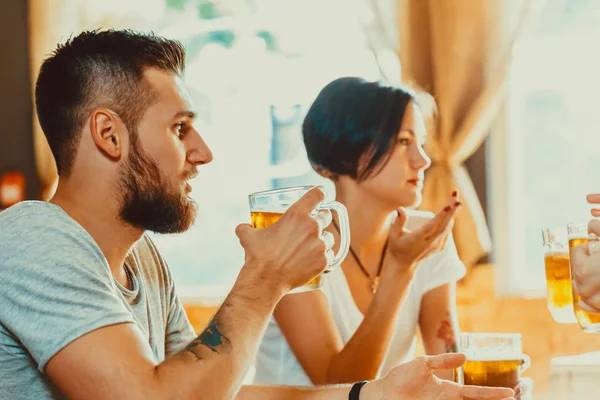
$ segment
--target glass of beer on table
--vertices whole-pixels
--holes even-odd
[[[518,385],[520,376],[530,365],[530,358],[522,352],[522,338],[520,333],[461,333],[461,351],[466,354],[467,360],[462,369],[464,384],[491,387],[505,387],[513,389]]]
[[[315,186],[310,185],[274,189],[253,193],[249,195],[249,202],[251,218],[251,225],[255,228],[265,228],[275,223],[291,205],[301,198],[306,193]],[[350,234],[349,221],[347,211],[344,205],[335,201],[323,201],[313,212],[314,216],[320,210],[328,210],[335,211],[338,217],[340,234],[340,244],[339,249],[331,263],[325,270],[325,273],[340,265],[348,253],[350,242]],[[321,288],[323,276],[322,275],[317,276],[304,286],[292,290],[288,293],[298,293]]]
[[[546,282],[547,304],[549,310],[554,320],[559,323],[577,323],[574,312],[569,257],[569,246],[566,226],[541,229],[542,233],[544,248],[544,258]]]
[[[569,223],[567,226],[569,250],[569,255],[570,257],[573,247],[586,244],[592,251],[592,245],[597,245],[599,239],[597,236],[588,234],[588,222],[583,223]],[[584,332],[595,333],[600,332],[600,314],[586,311],[579,307],[580,296],[572,290],[573,302],[573,308],[577,321]]]

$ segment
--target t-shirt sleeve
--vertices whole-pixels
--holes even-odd
[[[0,322],[22,342],[38,365],[38,369],[43,373],[48,361],[58,352],[73,341],[98,328],[119,323],[133,322],[133,317],[119,296],[105,258],[96,244],[83,228],[66,216],[56,213],[34,213],[3,218],[0,233]]]
[[[167,284],[166,302],[167,312],[167,322],[165,336],[165,356],[168,357],[184,349],[196,336],[193,328],[189,321],[188,317],[176,292],[175,284],[170,269],[151,238],[146,235],[145,238],[154,256],[160,265],[160,267],[164,274]]]
[[[450,233],[445,248],[429,257],[427,261],[427,265],[421,265],[427,269],[423,275],[422,294],[424,294],[431,290],[448,283],[452,283],[461,279],[466,273],[466,268],[464,264],[459,258],[452,235]]]
[[[168,357],[182,350],[194,339],[196,335],[178,296],[177,297],[173,281],[171,287],[170,305],[167,328],[166,353],[167,357]]]

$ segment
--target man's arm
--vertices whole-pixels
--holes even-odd
[[[77,339],[57,353],[47,364],[46,372],[55,384],[70,398],[83,398],[110,399],[130,396],[151,399],[190,398],[233,398],[241,386],[243,377],[250,364],[274,306],[283,294],[281,290],[266,289],[267,281],[260,275],[261,265],[245,265],[232,291],[206,329],[182,351],[157,366],[147,342],[133,324],[119,324],[97,329]],[[266,285],[256,285],[262,281]]]
[[[421,357],[410,362],[396,367],[384,378],[372,381],[363,386],[360,395],[360,400],[389,400],[396,399],[401,400],[408,399],[431,400],[461,400],[465,399],[478,400],[506,400],[513,399],[514,392],[510,389],[502,388],[494,388],[460,385],[452,382],[439,380],[433,373],[442,370],[452,370],[461,366],[465,360],[465,356],[461,354],[446,354],[433,357]],[[301,388],[266,386],[244,386],[235,400],[347,400],[351,385],[331,387]]]
[[[235,400],[278,400],[282,399],[297,400],[347,400],[351,386],[348,385],[332,387],[295,387],[273,386],[243,386],[240,392]],[[372,400],[376,400],[380,398],[369,395],[367,384],[361,391],[361,398]]]
[[[186,398],[233,399],[240,388],[245,374],[254,358],[260,339],[276,304],[287,291],[294,287],[301,286],[323,271],[327,264],[327,252],[332,243],[326,242],[320,232],[331,222],[331,213],[321,211],[313,218],[312,212],[325,196],[321,190],[313,189],[292,205],[276,223],[264,229],[254,229],[247,225],[238,226],[236,233],[245,252],[246,261],[231,292],[207,328],[184,349],[159,365],[153,357],[146,339],[132,323],[115,324],[96,329],[91,329],[59,350],[46,365],[45,371],[55,384],[70,398],[112,399],[117,398],[172,399]]]

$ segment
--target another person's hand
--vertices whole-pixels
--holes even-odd
[[[455,353],[436,356],[419,357],[408,363],[400,365],[392,370],[382,379],[374,381],[366,385],[363,389],[365,399],[391,400],[395,399],[412,400],[460,400],[464,399],[475,400],[496,400],[513,399],[514,391],[506,388],[493,388],[462,385],[449,381],[441,380],[432,373],[437,370],[451,370],[462,366],[466,360],[465,354]]]
[[[310,215],[324,199],[324,192],[319,188],[313,188],[287,210],[278,221],[266,228],[256,230],[247,224],[242,224],[237,227],[236,233],[245,252],[246,263],[260,269],[260,279],[270,285],[275,285],[287,291],[305,284],[322,272],[333,258],[333,253],[331,249],[334,243],[334,236],[330,233],[322,230],[331,223],[332,217],[330,211],[326,210],[319,211],[316,216]]]
[[[588,202],[588,203],[598,205],[600,205],[600,193],[595,193],[597,194],[588,194],[586,198]],[[592,208],[591,212],[593,217],[600,217],[600,208]]]
[[[529,378],[520,378],[519,383],[514,389],[515,393],[515,400],[530,400],[532,395],[533,387],[533,380]]]
[[[398,209],[398,216],[394,221],[391,226],[389,234],[389,250],[394,259],[404,266],[412,266],[431,254],[444,248],[448,235],[452,229],[454,217],[457,210],[461,204],[458,200],[458,193],[454,192],[450,198],[446,206],[433,217],[419,228],[411,232],[405,229],[407,217],[406,212],[402,209]]]
[[[584,310],[595,313],[600,313],[600,251],[596,250],[591,251],[589,250],[600,246],[599,242],[592,242],[576,246],[572,249],[571,258],[571,266],[573,277],[573,289],[581,298],[578,305]],[[589,233],[600,237],[600,220],[594,219],[588,223],[588,231]],[[600,194],[589,194],[586,199],[592,204],[600,204]],[[600,216],[600,209],[592,208],[592,215],[596,217]]]

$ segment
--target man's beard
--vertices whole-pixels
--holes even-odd
[[[181,191],[177,190],[175,185],[165,179],[156,163],[145,153],[141,147],[137,133],[133,133],[131,137],[131,152],[121,171],[119,184],[120,188],[121,203],[120,218],[127,223],[135,227],[158,233],[180,233],[188,230],[195,220],[197,212],[196,204]]]

